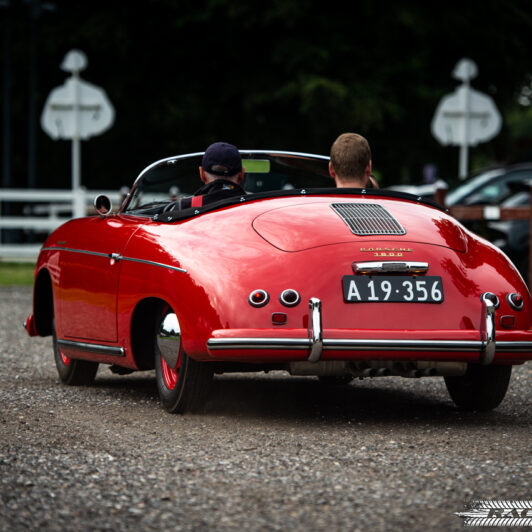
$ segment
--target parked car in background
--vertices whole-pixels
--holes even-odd
[[[501,221],[493,221],[487,222],[487,226],[490,236],[492,242],[506,253],[521,273],[526,282],[529,283],[529,252],[530,220],[503,220]],[[530,206],[530,194],[529,190],[522,190],[511,196],[502,202],[500,206],[505,208]]]
[[[436,192],[439,188],[448,189],[448,185],[447,182],[441,179],[439,179],[433,183],[430,183],[418,185],[393,185],[385,188],[386,190],[390,190],[400,192],[411,194],[421,198],[422,199],[428,199],[433,200]]]
[[[515,207],[529,205],[530,201],[529,193],[532,182],[532,163],[523,163],[501,167],[483,172],[465,182],[448,193],[446,199],[446,206],[451,207],[460,205],[471,206],[486,206]],[[499,221],[477,220],[463,220],[463,224],[476,233],[492,242],[505,252],[518,269],[528,283],[529,227],[529,220],[505,220]]]
[[[484,170],[476,173],[464,181],[454,186],[450,186],[445,180],[439,179],[435,183],[414,185],[393,185],[385,188],[389,190],[408,193],[426,199],[434,199],[435,191],[440,188],[449,189],[446,198],[446,206],[463,205],[498,205],[518,191],[525,185],[532,183],[532,163],[520,163],[520,164],[501,166]]]
[[[461,206],[489,206],[514,207],[528,205],[530,201],[529,196],[529,190],[532,183],[532,163],[528,162],[491,168],[477,173],[455,187],[449,190],[446,197],[446,207]],[[529,222],[522,220],[489,221],[485,220],[460,220],[469,229],[492,242],[503,250],[517,267],[524,278],[528,283]],[[446,183],[441,180],[433,184],[427,185],[397,185],[386,189],[412,193],[425,199],[433,198],[437,188],[446,188]]]
[[[522,189],[524,184],[530,186],[532,179],[532,163],[523,163],[519,164],[504,166],[488,170],[480,173],[470,178],[448,192],[446,199],[446,206],[465,205],[500,205],[503,201]]]

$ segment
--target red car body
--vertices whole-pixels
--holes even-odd
[[[260,192],[171,216],[163,214],[167,204],[132,207],[136,191],[154,170],[199,157],[195,154],[158,162],[143,172],[119,213],[70,220],[51,234],[44,244],[37,263],[34,292],[34,311],[25,324],[30,334],[53,335],[56,355],[65,366],[77,362],[109,364],[124,370],[159,369],[158,385],[165,407],[171,411],[186,411],[196,400],[164,398],[165,389],[194,396],[193,383],[185,383],[184,359],[199,372],[286,369],[293,374],[317,375],[326,380],[375,375],[445,376],[451,396],[459,406],[478,409],[493,408],[503,399],[507,384],[498,400],[468,397],[488,382],[490,389],[510,376],[511,366],[532,358],[532,304],[527,287],[515,267],[498,248],[470,232],[435,204],[420,201],[413,196],[377,190],[290,188],[277,192]],[[314,164],[327,185],[323,157],[279,152],[243,152],[243,157],[275,161],[296,161],[298,178]],[[170,314],[176,322],[172,330],[161,333],[162,323]],[[165,355],[165,341],[175,353]]]

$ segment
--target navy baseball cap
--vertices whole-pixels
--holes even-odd
[[[216,176],[232,176],[238,173],[242,170],[242,161],[241,156],[237,148],[231,144],[223,142],[217,142],[210,145],[206,150],[202,159],[202,166],[205,171]]]

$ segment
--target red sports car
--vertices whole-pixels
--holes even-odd
[[[198,168],[202,153],[171,157],[152,164],[141,173],[119,211],[113,214],[109,200],[100,196],[94,202],[100,215],[69,221],[50,235],[42,249],[36,266],[33,313],[25,323],[30,335],[53,336],[55,361],[61,381],[68,384],[89,384],[95,377],[99,364],[108,364],[117,373],[154,369],[161,402],[170,413],[197,409],[205,399],[213,373],[281,369],[293,375],[314,375],[327,382],[347,382],[354,377],[399,376],[410,377],[443,376],[452,399],[461,408],[484,410],[495,408],[505,396],[513,366],[532,358],[532,303],[527,287],[515,267],[499,249],[464,228],[436,204],[407,194],[377,190],[331,188],[327,157],[300,153],[242,150],[247,194],[208,205],[176,211],[176,200],[199,188]]]

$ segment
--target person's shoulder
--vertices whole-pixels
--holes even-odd
[[[198,189],[194,192],[193,196],[201,196],[210,194],[222,191],[231,191],[237,189],[242,189],[239,186],[231,181],[223,179],[217,179],[203,185]]]
[[[212,190],[235,191],[243,191],[242,187],[238,184],[232,181],[224,179],[216,179],[212,184]]]

